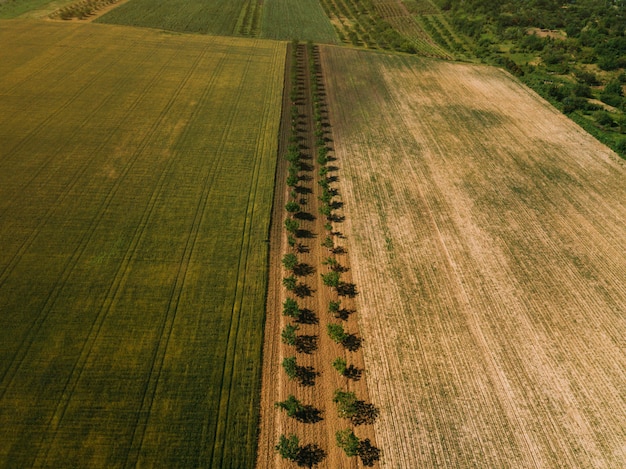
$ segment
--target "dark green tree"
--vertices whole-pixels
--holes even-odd
[[[275,407],[287,412],[288,417],[294,417],[305,410],[305,406],[302,405],[301,402],[292,395],[288,395],[290,396],[284,401],[275,403]]]
[[[292,380],[297,377],[297,369],[298,371],[296,356],[290,356],[292,357],[287,357],[283,359],[282,365],[288,377]]]
[[[297,338],[296,332],[300,327],[297,325],[287,324],[281,333],[281,336],[283,343],[293,346],[296,344]]]
[[[300,450],[298,437],[294,433],[288,437],[281,435],[278,443],[275,448],[278,453],[285,459],[295,461],[297,458]]]

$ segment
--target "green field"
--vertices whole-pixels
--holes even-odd
[[[296,39],[330,43],[338,42],[334,30],[329,20],[325,15],[318,0],[269,0],[264,2],[257,0],[190,0],[179,0],[154,2],[153,0],[130,0],[101,17],[96,22],[163,29],[180,32],[222,35],[257,36],[268,38],[289,40]]]
[[[270,0],[264,3],[262,37],[277,39],[289,39],[308,40],[326,43],[338,43],[337,37],[333,27],[322,9],[318,0]]]
[[[285,48],[278,42],[173,35],[155,31],[100,25],[13,21],[0,24],[0,237],[0,467],[147,467],[252,467],[255,456],[266,277],[268,223],[272,197]]]

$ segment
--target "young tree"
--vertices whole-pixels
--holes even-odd
[[[322,215],[323,215],[328,218],[331,215],[332,211],[331,207],[327,204],[323,203],[318,209],[319,213]]]
[[[344,418],[350,418],[356,415],[358,411],[357,399],[354,392],[345,392],[337,389],[333,398],[333,402],[337,404],[337,408],[339,417]]]
[[[287,357],[283,359],[282,365],[288,377],[292,380],[297,377],[297,368],[298,370],[297,363],[295,355],[290,357]]]
[[[335,288],[339,287],[340,283],[340,273],[337,271],[332,271],[325,274],[321,274],[322,280],[324,284],[324,285]]]
[[[291,271],[292,270],[298,265],[298,259],[296,255],[292,253],[289,253],[284,255],[282,259],[282,263],[286,269]]]
[[[297,338],[296,333],[299,328],[298,325],[287,324],[281,333],[282,342],[288,345],[295,346]]]
[[[329,249],[330,250],[334,249],[334,243],[331,237],[329,236],[327,236],[321,244],[322,247],[325,247]]]
[[[275,403],[275,407],[287,412],[288,417],[295,417],[298,413],[302,413],[306,408],[301,404],[299,400],[292,395],[288,395],[290,396],[284,401]]]
[[[344,429],[346,430],[336,431],[336,441],[339,448],[343,449],[347,456],[350,457],[357,456],[359,452],[359,446],[360,442],[359,438],[355,435],[351,429]]]
[[[340,375],[344,376],[347,368],[347,364],[346,360],[340,357],[337,357],[332,363],[333,368],[337,370]]]
[[[338,270],[339,264],[336,258],[330,256],[328,257],[322,261],[322,264],[325,265],[329,266],[332,270]]]
[[[327,324],[327,332],[330,338],[335,342],[339,344],[343,343],[343,341],[349,336],[344,330],[342,325],[338,324]]]
[[[287,202],[285,206],[286,211],[290,213],[296,213],[300,211],[300,205],[296,202],[292,200],[288,202]]]
[[[331,300],[329,303],[329,313],[333,314],[336,318],[338,315],[341,303],[341,301],[335,301]]]
[[[284,223],[286,228],[289,233],[294,233],[298,230],[299,226],[299,225],[298,221],[291,218],[287,218]]]
[[[301,313],[301,311],[295,299],[287,298],[283,304],[283,315],[291,317],[297,320]]]
[[[281,435],[278,443],[275,448],[278,453],[285,459],[295,461],[297,458],[300,450],[299,445],[299,441],[298,437],[294,433],[288,437]]]
[[[295,276],[292,275],[287,277],[283,278],[283,284],[287,290],[292,291],[294,291],[297,285],[297,281]]]
[[[287,178],[286,182],[288,186],[293,187],[297,186],[299,179],[297,175],[291,174],[287,177]]]

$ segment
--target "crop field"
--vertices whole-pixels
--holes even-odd
[[[273,190],[286,44],[277,42],[175,35],[155,31],[94,24],[66,24],[14,20],[0,25],[0,247],[0,467],[221,467],[251,467],[255,459],[266,282],[268,226]]]
[[[293,39],[302,40],[309,40],[324,43],[338,43],[334,28],[320,5],[319,0],[266,0],[263,9],[264,13],[262,31],[262,37],[268,38],[289,40]]]
[[[247,0],[179,0],[155,2],[151,0],[131,0],[122,4],[101,17],[95,22],[154,28],[180,32],[222,35],[232,35],[237,33],[237,27],[240,17],[245,15],[247,8]]]
[[[335,149],[342,176],[338,183],[343,196],[353,280],[361,287],[356,302],[363,341],[370,396],[382,409],[375,427],[384,467],[444,468],[449,467],[620,468],[626,459],[626,316],[626,187],[624,162],[508,74],[494,68],[364,52],[328,46],[321,49]]]
[[[238,0],[234,1],[226,0],[180,0],[156,3],[151,0],[130,0],[101,17],[96,22],[156,28],[174,31],[220,35],[237,35],[289,40],[293,39],[308,40],[327,43],[336,43],[337,39],[333,27],[323,11],[318,0]]]

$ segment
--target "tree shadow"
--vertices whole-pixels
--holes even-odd
[[[296,378],[300,385],[309,387],[310,386],[314,386],[315,384],[316,377],[320,375],[320,373],[316,371],[312,366],[297,366],[296,371]]]
[[[316,465],[321,463],[326,457],[326,452],[316,444],[308,444],[298,449],[299,450],[298,454],[296,458],[296,462],[299,467],[308,467],[310,468]]]
[[[370,403],[367,403],[361,400],[358,400],[355,405],[356,405],[356,413],[349,418],[352,424],[356,426],[365,424],[369,425],[374,423],[378,417],[380,413],[379,409],[374,405]]]
[[[356,351],[360,349],[362,343],[362,339],[353,334],[348,334],[346,338],[342,341],[342,345],[348,350],[352,352]]]
[[[338,166],[331,165],[327,165],[328,172],[332,172],[340,170]]]
[[[370,439],[369,438],[359,441],[358,454],[362,462],[365,467],[370,467],[374,465],[380,459],[380,455],[381,451],[380,449],[372,445]]]
[[[348,317],[356,311],[354,310],[349,310],[345,308],[342,308],[337,311],[334,315],[335,318],[340,319],[346,321],[350,318]]]
[[[311,275],[315,272],[315,268],[309,264],[305,263],[298,263],[293,269],[294,274],[297,276],[302,276],[302,277]]]
[[[300,314],[296,322],[302,324],[316,325],[320,322],[315,312],[306,308],[300,309]]]
[[[336,210],[342,208],[344,204],[340,201],[333,201],[332,203],[331,201],[330,207],[332,210]]]
[[[297,352],[301,353],[310,354],[318,349],[318,335],[300,335],[296,337],[295,347]]]
[[[332,214],[328,217],[329,221],[337,223],[341,223],[345,220],[345,216],[342,215]]]
[[[301,283],[297,284],[293,291],[293,292],[297,297],[302,298],[309,296],[311,296],[312,292],[311,288],[306,284],[304,283]]]
[[[334,254],[344,254],[348,251],[342,246],[336,246],[330,250]]]
[[[355,365],[349,365],[345,370],[343,374],[345,377],[351,380],[356,381],[360,380],[362,376],[363,370],[354,366]]]
[[[297,178],[301,181],[311,181],[313,179],[312,176],[308,175],[309,174],[304,174],[302,175],[301,175]]]
[[[302,194],[308,194],[312,193],[312,190],[310,188],[303,186],[297,185],[299,186],[295,186],[294,189],[297,193]]]
[[[309,172],[313,170],[313,166],[312,165],[308,163],[300,162],[300,168],[302,171]]]
[[[303,238],[308,239],[313,238],[313,234],[310,230],[304,229],[298,229],[295,234],[297,238]]]
[[[301,243],[297,243],[295,247],[296,251],[299,253],[308,253],[310,250],[308,246]]]
[[[302,410],[295,414],[295,418],[299,421],[303,423],[316,423],[323,420],[320,410],[310,405],[305,405]]]
[[[339,296],[343,296],[351,298],[354,298],[358,293],[356,289],[356,284],[352,283],[345,282],[340,284],[337,288],[337,292]]]
[[[299,212],[294,215],[294,218],[305,221],[312,221],[317,220],[315,216],[308,212]]]

